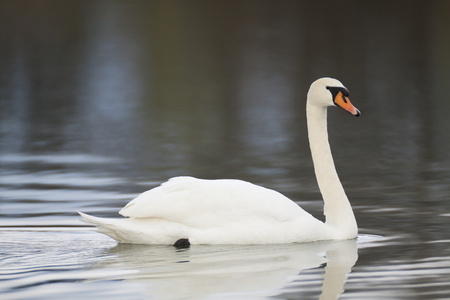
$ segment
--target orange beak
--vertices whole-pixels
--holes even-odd
[[[334,103],[338,106],[349,112],[353,115],[357,117],[360,116],[360,111],[354,106],[353,106],[348,98],[349,97],[344,96],[342,92],[340,90],[339,92],[334,99]]]

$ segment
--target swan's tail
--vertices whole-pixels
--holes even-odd
[[[82,217],[82,221],[98,226],[104,223],[104,219],[92,216],[79,211],[76,212]]]
[[[185,227],[180,224],[161,219],[153,218],[103,218],[92,216],[78,211],[84,222],[95,225],[98,231],[114,239],[120,243],[145,244],[151,244],[172,245],[177,244],[176,247],[179,247],[177,241],[181,240],[182,245],[189,235],[188,235]]]
[[[121,228],[120,223],[120,219],[104,218],[97,217],[86,214],[78,211],[78,214],[82,217],[82,221],[83,221],[96,226],[96,229],[100,232],[109,236],[114,239],[120,243],[128,243],[127,234]]]

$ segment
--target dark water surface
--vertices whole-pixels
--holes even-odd
[[[446,1],[89,1],[1,1],[0,6],[0,287],[1,299],[102,299],[383,299],[450,299],[450,168],[450,2]],[[190,175],[205,178],[240,178],[280,191],[322,220],[322,201],[315,182],[306,133],[305,106],[307,88],[313,80],[323,76],[337,77],[349,88],[351,101],[363,112],[357,119],[337,109],[329,109],[330,141],[338,172],[353,206],[361,232],[357,241],[261,246],[194,246],[183,251],[164,246],[117,245],[114,241],[91,230],[79,220],[76,210],[101,216],[117,217],[117,211],[136,195],[175,175]]]

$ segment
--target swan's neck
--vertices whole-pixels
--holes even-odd
[[[326,219],[326,224],[336,230],[336,234],[342,238],[354,238],[357,234],[357,224],[350,204],[336,171],[328,140],[327,125],[327,108],[313,105],[308,102],[307,107],[307,117],[308,133],[313,162],[318,185],[324,201],[324,212]]]

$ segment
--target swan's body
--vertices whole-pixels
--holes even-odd
[[[278,192],[240,180],[206,180],[189,177],[175,177],[155,188],[143,193],[126,205],[119,213],[128,218],[114,219],[99,218],[80,213],[84,220],[97,226],[99,231],[122,243],[155,244],[172,244],[181,239],[188,239],[191,244],[256,244],[306,242],[322,240],[347,239],[355,238],[357,234],[357,225],[349,202],[337,175],[328,142],[326,119],[327,107],[335,105],[342,107],[357,117],[360,112],[348,101],[348,91],[338,80],[323,77],[312,84],[308,93],[307,108],[308,132],[316,176],[325,203],[324,210],[326,217],[326,223],[316,219],[292,201]]]

